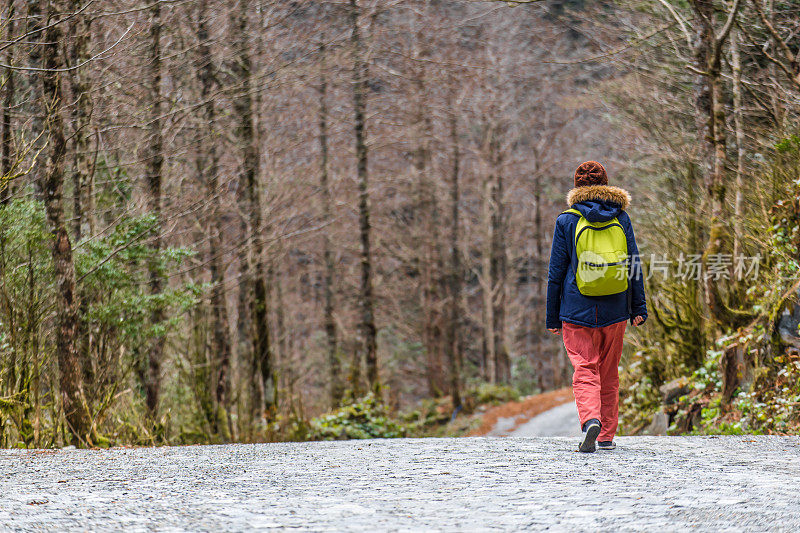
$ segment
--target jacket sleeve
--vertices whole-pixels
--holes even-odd
[[[564,224],[557,219],[552,244],[549,266],[547,289],[546,322],[546,329],[562,328],[562,324],[559,318],[560,313],[562,289],[570,263],[570,256],[567,246],[567,240],[565,236]]]
[[[630,263],[630,281],[631,299],[630,320],[637,316],[642,316],[646,319],[648,315],[647,310],[646,299],[644,287],[644,279],[641,260],[631,220],[627,215],[625,226]]]

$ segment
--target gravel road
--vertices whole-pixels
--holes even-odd
[[[576,453],[574,438],[498,438],[422,439],[130,449],[0,452],[0,530],[31,531],[51,530],[94,531],[226,531],[291,529],[321,531],[483,531],[502,530],[711,531],[800,531],[800,438],[748,437],[622,437],[617,451],[587,455]]]

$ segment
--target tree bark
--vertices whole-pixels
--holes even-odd
[[[274,311],[274,323],[273,348],[274,364],[278,374],[278,387],[283,391],[283,395],[291,413],[295,414],[295,404],[294,383],[297,379],[292,363],[292,349],[290,341],[290,335],[286,327],[286,307],[284,299],[281,271],[275,271],[275,265],[271,263],[268,267],[267,272],[268,287],[270,291],[268,296],[273,305]]]
[[[450,251],[448,281],[448,318],[445,329],[445,352],[449,368],[449,383],[453,410],[461,408],[460,382],[461,378],[461,369],[459,353],[460,342],[459,337],[461,318],[460,308],[462,275],[459,248],[460,217],[459,219],[460,191],[459,181],[461,158],[458,135],[458,123],[457,118],[451,96],[449,121],[452,150],[452,167],[450,175],[450,232],[449,239]],[[456,83],[451,80],[451,84]]]
[[[361,272],[360,295],[361,318],[359,327],[368,383],[373,392],[380,395],[380,385],[377,356],[377,333],[374,315],[374,304],[371,253],[371,230],[368,185],[368,151],[365,139],[365,119],[367,82],[367,69],[359,27],[360,10],[357,0],[350,0],[351,41],[354,65],[353,76],[354,126],[359,198],[359,228],[361,251]]]
[[[716,16],[715,8],[712,0],[692,0],[699,27],[695,55],[696,69],[704,75],[706,89],[703,93],[709,97],[696,100],[697,121],[705,110],[707,126],[703,129],[709,133],[700,143],[707,142],[712,152],[712,168],[706,175],[706,192],[710,208],[710,232],[703,255],[703,262],[706,266],[724,253],[730,242],[726,213],[726,167],[727,163],[726,146],[726,120],[721,61],[722,51],[739,6],[739,0],[735,1],[725,25],[717,34],[714,23]],[[706,275],[704,282],[706,302],[712,317],[718,322],[735,327],[749,321],[751,314],[728,307],[720,285],[721,280],[714,276]]]
[[[2,124],[2,147],[0,151],[0,175],[6,179],[12,174],[13,140],[11,112],[15,96],[15,74],[12,68],[6,68],[5,72],[2,116],[0,120]],[[15,0],[8,0],[7,5],[6,39],[10,40],[14,37],[15,19]],[[5,180],[0,186],[0,204],[7,205],[13,194],[13,183]],[[6,65],[13,66],[15,46],[8,46],[5,55]]]
[[[736,145],[737,149],[736,164],[735,196],[733,225],[734,229],[733,257],[735,262],[742,252],[743,221],[744,213],[744,175],[745,141],[742,105],[742,71],[738,30],[733,30],[731,37],[731,57],[733,104]]]
[[[491,383],[496,383],[497,373],[496,369],[497,359],[495,340],[496,336],[494,330],[496,323],[494,316],[494,282],[492,257],[493,253],[494,233],[495,229],[492,215],[494,208],[492,203],[495,196],[493,190],[495,185],[493,176],[489,175],[484,178],[482,205],[482,224],[484,228],[483,243],[481,257],[481,281],[483,334],[482,338],[483,354],[483,378]]]
[[[248,217],[248,204],[245,190],[240,182],[237,197],[238,206],[243,218],[240,222],[240,234],[243,242],[238,251],[238,265],[239,269],[238,280],[236,335],[236,354],[239,367],[247,369],[249,375],[250,395],[250,416],[255,415],[263,401],[260,373],[255,365],[255,358],[253,354],[253,325],[250,308],[253,291],[253,287],[251,274],[252,268],[250,236],[249,224],[244,217]]]
[[[44,121],[47,110],[42,107],[43,99],[41,83],[31,83],[30,112],[32,116],[31,125],[31,135],[34,140],[30,148],[33,153],[38,152],[42,147],[44,140],[39,134],[45,132],[46,125]],[[43,27],[44,29],[43,18],[50,11],[46,11],[49,5],[48,0],[26,0],[27,10],[25,33],[28,34],[27,41],[36,43],[44,38]],[[29,67],[36,69],[43,68],[43,46],[29,46],[28,61]],[[33,174],[31,178],[34,186],[34,194],[36,199],[43,200],[43,193],[42,188],[44,180],[38,167],[34,166],[32,170]],[[60,35],[63,37],[63,30]],[[59,5],[59,9],[64,6]]]
[[[68,74],[70,81],[73,101],[71,105],[73,162],[72,170],[73,200],[72,225],[74,242],[78,243],[82,239],[83,222],[89,222],[90,234],[95,226],[91,223],[94,211],[92,191],[88,188],[90,178],[89,133],[92,110],[91,91],[88,67],[84,65],[90,58],[89,49],[91,38],[91,20],[85,13],[78,13],[83,5],[83,0],[71,0],[70,10],[75,14],[69,24],[69,38],[68,53],[70,70]],[[94,402],[97,388],[96,361],[92,361],[90,337],[86,320],[87,306],[86,301],[81,301],[78,311],[78,330],[77,337],[79,357],[83,371],[85,394],[89,402]]]
[[[79,66],[90,60],[89,47],[91,39],[91,19],[85,14],[81,13],[76,15],[70,20],[69,31],[72,42],[69,55],[72,69],[70,73],[73,101],[72,107],[73,135],[73,167],[72,171],[73,191],[73,233],[76,243],[82,238],[82,224],[92,216],[94,211],[91,201],[93,195],[87,189],[90,177],[89,132],[93,104],[91,99],[89,74],[87,66]],[[77,13],[84,4],[84,0],[72,0],[71,10]]]
[[[549,390],[556,387],[555,368],[557,363],[555,355],[560,357],[560,353],[544,349],[541,335],[537,333],[542,327],[546,297],[546,282],[545,267],[547,260],[544,255],[544,231],[542,225],[542,177],[539,166],[540,154],[536,150],[533,173],[534,237],[533,263],[530,270],[531,274],[535,279],[535,285],[531,317],[532,325],[529,334],[537,340],[532,340],[530,349],[534,354],[538,386],[541,391]],[[545,364],[549,373],[553,380],[546,379]]]
[[[447,388],[444,370],[443,298],[446,292],[444,276],[443,250],[440,235],[440,220],[436,186],[431,161],[431,148],[430,137],[432,129],[431,115],[426,102],[426,73],[425,62],[430,54],[423,35],[425,6],[421,4],[418,8],[414,46],[414,57],[415,113],[412,139],[416,146],[413,153],[413,173],[417,188],[417,231],[418,267],[420,271],[420,282],[421,326],[423,343],[427,356],[427,375],[429,394],[433,397],[440,397]]]
[[[322,204],[322,221],[324,225],[324,229],[322,233],[324,265],[324,326],[327,342],[327,356],[330,378],[330,402],[333,409],[340,405],[343,395],[343,386],[341,378],[341,363],[339,357],[337,343],[337,334],[334,313],[333,288],[335,273],[334,259],[330,235],[332,219],[332,198],[329,177],[328,126],[326,55],[326,48],[323,40],[319,47],[320,59],[319,112],[320,174],[320,188]]]
[[[482,274],[484,347],[486,366],[486,378],[492,383],[506,383],[510,374],[510,362],[506,344],[505,326],[506,286],[505,282],[507,266],[504,231],[505,215],[504,211],[502,165],[497,126],[491,124],[488,128],[484,149],[484,155],[488,168],[488,174],[484,180],[483,221],[485,229],[485,239],[482,255]]]
[[[201,91],[203,125],[207,128],[207,143],[199,147],[200,153],[198,169],[201,183],[205,183],[207,195],[210,200],[208,218],[211,234],[209,239],[208,262],[211,280],[210,304],[212,309],[211,363],[215,405],[215,432],[222,435],[226,440],[230,438],[230,429],[228,425],[230,406],[229,392],[230,388],[231,349],[227,304],[225,296],[225,266],[222,258],[223,248],[222,239],[223,229],[219,198],[221,191],[219,185],[219,156],[217,148],[217,111],[213,91],[216,85],[216,69],[211,53],[208,28],[208,0],[200,0],[198,7],[197,36],[198,40],[198,75]]]
[[[151,246],[156,257],[149,265],[149,287],[151,296],[158,297],[163,291],[163,277],[157,261],[162,248],[162,178],[163,162],[162,101],[160,90],[162,74],[161,39],[162,24],[160,2],[154,2],[150,8],[150,39],[147,88],[149,93],[148,98],[151,110],[148,127],[147,169],[146,180],[148,192],[148,210],[155,219],[155,226]],[[151,339],[147,354],[147,370],[145,377],[146,406],[151,417],[155,417],[160,400],[161,368],[163,353],[163,338]],[[161,303],[154,303],[150,318],[152,326],[164,322],[165,312]]]
[[[260,152],[255,136],[255,112],[253,102],[252,62],[249,49],[248,1],[238,0],[232,26],[237,32],[235,74],[239,81],[241,93],[234,101],[234,109],[238,122],[236,132],[241,152],[240,184],[246,195],[250,230],[250,244],[252,252],[252,295],[250,307],[250,316],[252,320],[253,369],[255,375],[259,376],[263,390],[263,404],[257,408],[263,409],[263,417],[268,421],[273,420],[276,414],[276,399],[277,393],[270,337],[264,247],[261,196],[257,179],[260,166]]]
[[[58,363],[61,404],[73,444],[91,444],[91,419],[83,392],[81,367],[77,351],[78,309],[75,274],[71,242],[64,218],[63,201],[63,191],[65,176],[66,141],[62,113],[62,79],[60,71],[64,67],[63,56],[60,47],[63,35],[60,25],[52,23],[62,16],[61,2],[57,0],[41,0],[47,14],[47,28],[43,33],[42,57],[44,70],[40,73],[42,104],[45,114],[45,125],[48,136],[49,152],[46,160],[42,185],[45,208],[50,229],[54,236],[52,254],[57,293],[57,329],[56,353]]]
[[[494,197],[492,203],[494,210],[492,215],[493,235],[491,255],[491,262],[493,302],[493,317],[495,321],[493,328],[494,336],[493,340],[496,359],[495,370],[497,374],[495,380],[499,383],[508,383],[510,379],[510,358],[506,341],[506,313],[507,291],[506,281],[507,273],[507,256],[505,238],[505,225],[504,184],[500,162],[499,147],[496,152],[495,171],[495,185],[493,189]]]

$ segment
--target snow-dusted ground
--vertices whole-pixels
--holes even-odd
[[[617,451],[587,455],[575,452],[575,438],[513,438],[417,439],[112,450],[108,451],[0,452],[0,530],[143,531],[229,531],[291,529],[321,531],[488,531],[492,530],[619,531],[800,531],[800,438],[748,437],[622,437]]]

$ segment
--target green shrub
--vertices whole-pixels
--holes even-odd
[[[475,391],[470,394],[475,397],[475,405],[492,404],[500,404],[519,400],[520,394],[518,390],[508,385],[500,385],[485,383],[479,385]]]
[[[369,394],[365,397],[348,404],[329,414],[315,418],[310,422],[308,430],[308,440],[337,440],[383,438],[397,438],[407,436],[411,428],[390,417],[387,408],[384,403],[373,394]]]

